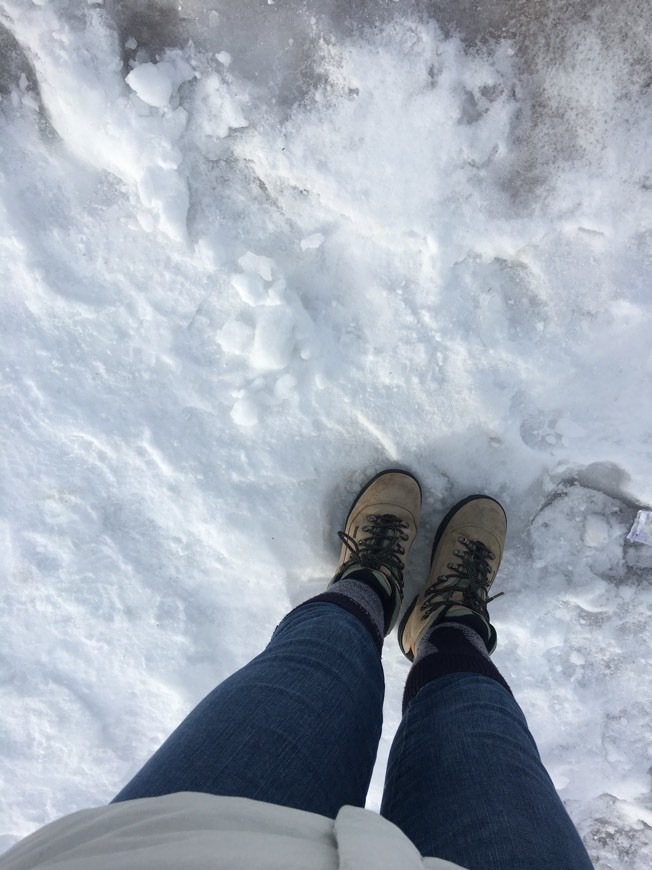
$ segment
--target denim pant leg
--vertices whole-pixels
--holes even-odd
[[[281,622],[264,652],[222,683],[197,706],[118,795],[113,802],[186,791],[245,797],[310,811],[333,818],[344,804],[364,806],[381,732],[384,680],[378,647],[362,623],[337,605],[319,602],[298,607]]]
[[[472,870],[525,870],[584,870],[593,866],[542,762],[520,707],[505,688],[489,677],[468,673],[455,673],[436,679],[422,687],[407,707],[390,752],[381,814],[401,828],[425,856],[442,857]]]

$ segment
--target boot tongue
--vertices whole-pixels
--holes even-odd
[[[487,582],[488,566],[483,566],[482,562],[476,551],[465,554],[462,558],[462,568],[461,573],[466,582],[459,585],[469,586],[473,583],[482,586]]]
[[[371,525],[372,531],[369,536],[373,542],[373,546],[381,549],[391,547],[392,543],[399,535],[399,530],[394,526],[399,521],[396,516],[389,514],[384,514],[379,517],[380,521]]]

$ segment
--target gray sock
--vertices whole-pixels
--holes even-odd
[[[418,644],[416,656],[413,663],[416,664],[428,655],[439,652],[436,639],[436,634],[439,629],[446,628],[451,628],[461,631],[470,644],[486,659],[490,659],[486,646],[480,635],[474,629],[467,625],[450,621],[444,621],[431,628],[421,639]]]
[[[384,613],[383,604],[379,594],[361,578],[366,575],[371,575],[369,579],[373,582],[373,576],[374,572],[370,569],[358,569],[351,572],[352,576],[345,575],[343,579],[338,581],[329,587],[328,593],[332,595],[341,595],[353,601],[366,612],[371,622],[376,628],[381,639],[384,634]]]

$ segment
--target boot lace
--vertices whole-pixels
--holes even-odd
[[[462,601],[451,601],[450,604],[462,604],[475,612],[479,612],[488,620],[487,603],[504,594],[504,591],[487,598],[488,589],[490,584],[489,575],[492,570],[491,562],[497,557],[485,544],[478,540],[470,540],[460,535],[457,540],[463,549],[453,550],[453,555],[461,560],[456,563],[450,563],[446,566],[451,573],[439,575],[438,579],[425,591],[425,597],[420,609],[426,618],[439,607],[442,601],[449,602],[454,593],[462,592]]]
[[[338,536],[344,545],[352,554],[342,567],[343,570],[355,564],[374,570],[380,571],[393,583],[397,586],[399,594],[403,598],[403,577],[404,563],[401,558],[406,552],[402,542],[410,540],[406,531],[409,527],[408,522],[400,520],[397,516],[390,514],[375,515],[370,513],[366,518],[366,523],[361,530],[368,536],[359,540],[343,531],[339,531]]]

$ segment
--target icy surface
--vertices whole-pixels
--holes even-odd
[[[107,801],[205,692],[259,651],[286,610],[325,587],[338,555],[336,532],[358,487],[384,466],[401,464],[419,474],[425,493],[423,527],[406,576],[408,597],[423,579],[436,522],[457,498],[483,490],[504,501],[510,523],[505,562],[495,588],[507,592],[491,606],[500,639],[495,658],[524,709],[551,774],[598,868],[648,868],[652,863],[651,548],[625,541],[638,509],[652,506],[652,325],[651,12],[646,3],[542,4],[524,15],[517,0],[474,11],[477,4],[404,3],[323,4],[318,16],[302,3],[85,2],[0,0],[0,369],[1,755],[1,848],[63,813]],[[385,728],[368,804],[377,809],[407,666],[392,637],[383,653],[388,684]]]

